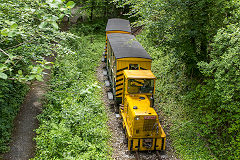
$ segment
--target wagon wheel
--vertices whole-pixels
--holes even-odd
[[[126,128],[124,128],[124,132],[125,138],[124,137],[123,143],[128,145],[128,140]]]
[[[119,107],[117,103],[115,102],[114,101],[114,105],[115,113],[118,114],[119,114]]]

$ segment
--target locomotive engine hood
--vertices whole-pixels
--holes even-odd
[[[152,136],[156,136],[161,135],[159,128],[160,126],[157,113],[155,111],[151,106],[150,108],[150,100],[148,96],[144,95],[138,95],[134,94],[136,95],[127,95],[126,98],[129,103],[128,102],[129,107],[128,105],[129,111],[128,109],[129,115],[129,120],[133,121],[132,126],[129,126],[133,136],[140,137],[147,137],[151,138]]]
[[[145,95],[131,94],[129,95],[126,96],[126,97],[129,104],[129,107],[136,116],[139,115],[139,116],[142,115],[146,115],[157,116],[156,112],[155,111],[152,107],[148,107],[150,106],[150,101],[149,97]]]

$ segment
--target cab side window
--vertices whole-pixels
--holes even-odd
[[[129,64],[129,70],[138,70],[139,69],[139,65],[137,64]]]

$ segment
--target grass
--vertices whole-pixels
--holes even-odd
[[[93,35],[83,35],[78,25],[77,27],[71,29],[74,38],[70,38],[62,42],[62,47],[58,47],[58,53],[52,74],[52,78],[50,84],[51,87],[47,95],[47,103],[44,107],[43,113],[38,118],[40,122],[40,126],[37,130],[37,135],[36,139],[37,145],[37,152],[34,159],[110,159],[111,149],[107,144],[110,136],[107,125],[107,118],[104,106],[100,99],[101,92],[95,74],[96,68],[100,62],[105,41],[104,35],[95,34]]]

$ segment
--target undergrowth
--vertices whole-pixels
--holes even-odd
[[[79,25],[70,30],[75,35],[74,38],[69,38],[61,43],[65,47],[65,51],[59,50],[52,72],[52,78],[50,84],[50,89],[46,96],[47,98],[47,103],[44,107],[42,114],[38,118],[40,122],[40,127],[36,130],[37,134],[36,140],[37,144],[37,152],[34,159],[106,159],[110,159],[110,148],[107,144],[109,137],[109,133],[107,127],[107,118],[101,98],[101,92],[96,77],[96,68],[100,62],[101,53],[104,46],[104,35],[94,34],[96,35],[82,35]],[[81,27],[85,30],[87,28]]]
[[[159,112],[162,117],[159,119],[163,121],[163,127],[167,132],[167,140],[171,141],[172,147],[176,150],[177,156],[181,159],[190,159],[194,160],[199,159],[216,159],[209,150],[207,144],[201,137],[198,130],[198,125],[193,113],[191,107],[185,103],[185,93],[189,90],[191,85],[194,85],[191,80],[189,80],[185,74],[186,69],[184,64],[178,58],[174,56],[174,51],[170,48],[161,48],[158,46],[154,46],[151,42],[147,37],[147,30],[137,37],[139,41],[153,58],[152,67],[153,72],[157,78],[156,85],[156,100],[155,104],[159,110]],[[168,52],[164,51],[168,50]],[[171,54],[164,54],[169,53]]]
[[[1,87],[0,94],[0,130],[1,134],[0,139],[0,153],[3,153],[9,150],[9,149],[8,143],[10,142],[12,130],[13,128],[13,123],[14,119],[18,112],[21,104],[22,103],[29,88],[27,85],[16,82],[10,80],[6,81],[0,80],[0,89]]]

